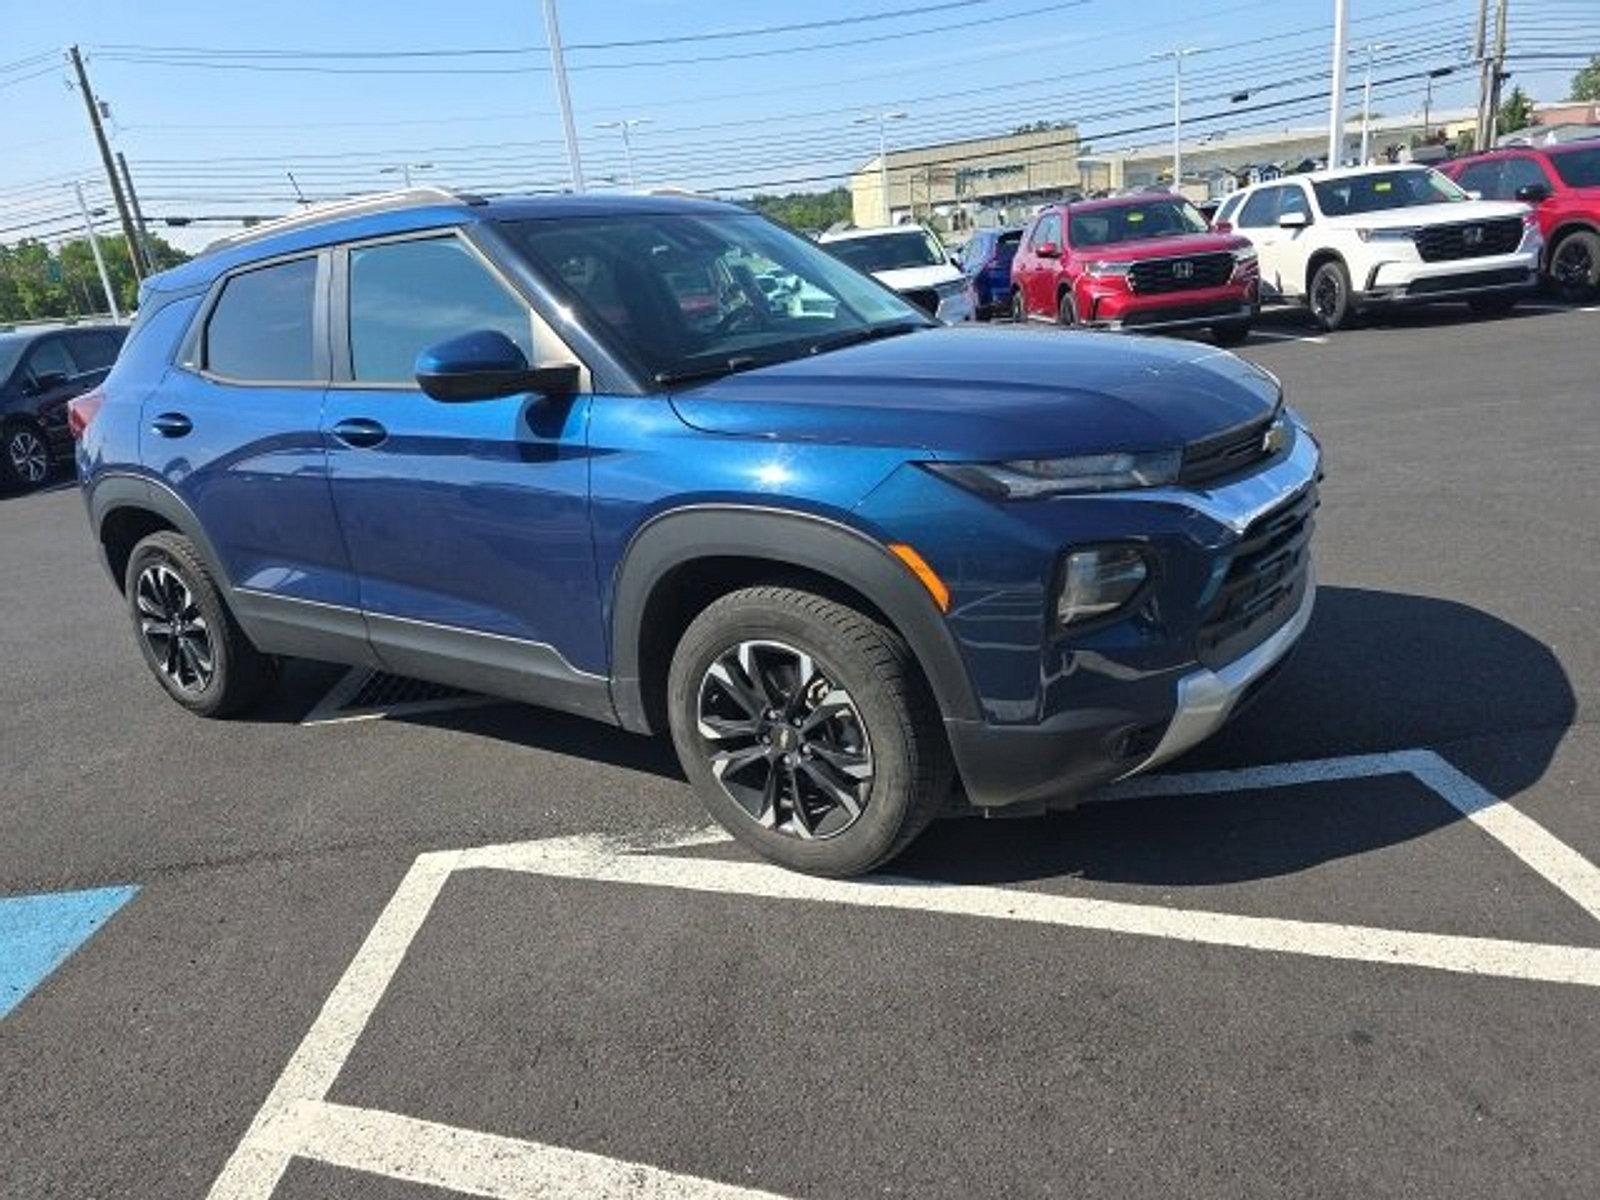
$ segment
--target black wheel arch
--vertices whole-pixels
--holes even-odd
[[[1543,267],[1547,272],[1553,262],[1555,250],[1566,238],[1575,233],[1588,233],[1600,237],[1600,226],[1580,218],[1566,222],[1553,230],[1545,243],[1543,254]]]
[[[1343,268],[1352,288],[1356,287],[1356,281],[1351,277],[1348,264],[1339,251],[1331,248],[1323,248],[1314,252],[1308,260],[1304,282],[1304,293],[1309,302],[1312,281],[1322,266],[1329,262],[1336,262]]]
[[[884,545],[862,530],[835,519],[800,511],[733,504],[695,506],[668,511],[650,520],[635,533],[615,570],[610,603],[613,701],[622,726],[639,733],[658,732],[667,666],[683,628],[705,603],[726,592],[757,583],[796,581],[857,604],[886,622],[907,642],[943,716],[977,719],[979,709],[954,636],[926,589]]]
[[[133,546],[148,534],[167,528],[189,538],[225,597],[232,593],[232,582],[221,559],[196,516],[186,503],[166,485],[141,476],[120,473],[98,476],[85,489],[90,522],[101,548],[103,562],[119,590],[125,585],[124,574]]]

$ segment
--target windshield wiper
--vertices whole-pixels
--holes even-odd
[[[862,327],[819,340],[811,345],[808,352],[813,355],[819,354],[861,343],[918,331],[929,326],[915,322],[899,322]]]
[[[760,360],[752,355],[737,355],[721,361],[676,369],[659,371],[653,374],[653,381],[659,385],[672,384],[721,377],[760,365]]]

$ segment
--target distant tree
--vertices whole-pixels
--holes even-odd
[[[1572,78],[1570,86],[1570,97],[1575,100],[1584,101],[1600,100],[1600,55],[1594,55],[1588,64],[1577,72]]]
[[[87,239],[67,240],[54,252],[43,241],[27,240],[10,247],[0,246],[0,320],[31,320],[73,317],[106,312],[104,289]],[[131,311],[137,303],[137,288],[124,237],[117,235],[100,237],[101,252],[121,309]],[[150,249],[154,270],[163,270],[187,260],[188,256],[159,237],[151,235]]]
[[[748,203],[763,215],[803,231],[825,230],[836,222],[850,220],[853,210],[850,190],[841,187],[826,192],[755,195]]]
[[[1532,98],[1518,86],[1514,88],[1502,103],[1497,112],[1496,129],[1502,133],[1508,133],[1524,129],[1532,123],[1534,110]]]
[[[1032,133],[1063,130],[1072,128],[1070,122],[1064,121],[1050,121],[1040,120],[1015,127],[1012,131],[1013,135],[1022,135]]]

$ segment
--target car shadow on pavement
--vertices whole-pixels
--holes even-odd
[[[1575,697],[1565,670],[1547,646],[1503,620],[1453,601],[1352,588],[1323,587],[1308,631],[1278,680],[1214,739],[1164,769],[1167,773],[1225,769],[1426,747],[1443,750],[1463,738],[1518,733],[1520,753],[1495,784],[1505,799],[1540,779],[1575,712]],[[948,822],[929,831],[893,867],[895,874],[942,881],[992,884],[1061,877],[1150,885],[1192,886],[1272,878],[1411,840],[1463,819],[1455,809],[1412,782],[1359,781],[1196,796],[1089,802],[1075,809],[1033,819]]]

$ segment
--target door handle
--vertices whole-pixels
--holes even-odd
[[[387,438],[387,431],[379,422],[365,418],[348,418],[333,425],[331,433],[340,441],[354,448],[371,448],[380,444]]]
[[[158,415],[154,418],[151,425],[152,430],[159,435],[170,438],[180,438],[190,433],[193,427],[190,419],[182,413],[169,412]]]

